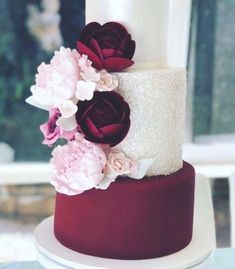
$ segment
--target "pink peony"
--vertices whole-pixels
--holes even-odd
[[[55,172],[54,176],[51,181],[52,185],[54,185],[57,191],[69,195],[74,195],[79,194],[96,186],[103,180],[104,176],[104,170],[106,162],[106,156],[101,146],[85,140],[81,134],[77,134],[76,139],[72,141],[68,142],[68,145],[58,146],[53,150],[52,155],[51,164],[53,165]]]
[[[36,84],[31,87],[32,96],[25,101],[37,107],[48,110],[53,107],[57,107],[66,100],[72,99],[75,95],[76,90],[77,82],[80,78],[80,73],[79,60],[81,56],[76,50],[72,50],[68,48],[61,47],[59,51],[56,51],[54,55],[49,64],[42,63],[38,68],[38,73],[36,76]]]
[[[40,129],[44,136],[44,139],[43,144],[45,144],[49,146],[52,146],[59,138],[63,138],[67,140],[73,140],[76,133],[78,131],[75,129],[71,131],[66,131],[56,124],[57,121],[61,115],[59,109],[55,108],[53,109],[51,109],[49,114],[49,118],[48,122],[45,123],[40,126]]]

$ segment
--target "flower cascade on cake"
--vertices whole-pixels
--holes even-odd
[[[135,160],[131,159],[122,152],[116,150],[114,146],[120,143],[127,136],[130,126],[130,109],[128,103],[116,91],[118,87],[118,80],[116,75],[107,71],[119,71],[128,67],[134,63],[132,59],[135,49],[135,43],[123,25],[115,22],[108,22],[102,26],[95,21],[85,26],[79,39],[77,50],[63,47],[56,51],[49,64],[42,63],[38,68],[35,85],[31,86],[32,95],[26,99],[29,104],[48,111],[49,115],[48,121],[39,127],[44,137],[43,143],[51,147],[63,138],[67,143],[55,147],[52,152],[51,163],[54,169],[54,174],[51,180],[57,191],[69,195],[76,195],[93,188],[107,189],[111,183],[115,181],[117,177],[125,175],[137,179],[143,178],[154,159],[145,159]]]

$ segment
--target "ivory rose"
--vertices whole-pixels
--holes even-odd
[[[51,163],[54,169],[54,175],[50,182],[55,186],[57,192],[63,193],[67,195],[74,195],[79,194],[96,186],[103,180],[104,176],[104,172],[106,161],[107,161],[106,156],[101,146],[90,142],[84,139],[81,134],[77,134],[75,140],[69,141],[67,145],[62,146],[58,146],[53,150],[52,155]]]
[[[117,88],[118,84],[118,81],[116,76],[109,73],[105,70],[103,70],[99,72],[100,76],[99,80],[96,83],[96,89],[99,91],[111,91]]]
[[[120,175],[127,175],[131,173],[135,173],[136,171],[136,162],[130,159],[122,152],[110,152],[108,156],[108,158],[105,171],[106,176],[111,178],[116,177]]]

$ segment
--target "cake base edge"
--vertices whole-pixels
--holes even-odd
[[[192,238],[194,198],[195,172],[192,166],[184,161],[182,169],[168,176],[147,177],[141,180],[135,180],[127,178],[123,178],[111,184],[107,190],[99,190],[93,189],[78,195],[72,196],[57,193],[54,226],[54,232],[57,239],[65,246],[73,250],[86,254],[100,257],[116,259],[147,259],[165,256],[181,250],[189,244]]]

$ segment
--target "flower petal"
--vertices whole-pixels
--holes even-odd
[[[116,31],[120,37],[121,35],[122,39],[124,37],[127,35],[128,35],[128,33],[126,29],[122,24],[115,22],[107,22],[109,23],[104,23],[106,24],[102,25],[102,28],[111,28],[111,29]]]
[[[84,43],[89,39],[92,34],[101,28],[101,25],[97,22],[90,22],[92,23],[88,23],[83,29],[79,38],[80,41]]]
[[[121,69],[125,69],[133,65],[134,63],[135,62],[131,60],[126,58],[116,57],[111,57],[104,60],[104,68],[109,71],[113,72],[123,70]]]
[[[84,54],[88,56],[89,60],[93,62],[92,63],[93,67],[94,67],[99,70],[103,69],[103,64],[101,60],[94,52],[85,45],[79,41],[77,43],[77,47],[80,54]]]
[[[76,96],[79,100],[83,101],[87,100],[91,100],[93,97],[94,92],[96,87],[96,84],[94,82],[90,81],[85,81],[81,80],[77,82],[77,87]]]
[[[75,115],[71,116],[73,117],[65,118],[61,116],[56,122],[56,124],[62,128],[63,130],[68,131],[74,130],[77,126],[77,124],[76,120]]]
[[[95,81],[95,82],[99,81],[100,77],[100,74],[96,72],[95,68],[91,67],[87,68],[83,71],[85,72],[81,72],[81,77],[86,81]]]
[[[97,40],[101,49],[106,48],[112,48],[116,49],[118,48],[121,41],[121,37],[118,31],[114,30],[116,29],[109,28],[105,27],[107,28],[102,28],[95,32],[95,34],[91,36],[97,39]]]
[[[115,55],[113,54],[117,51],[115,49],[109,48],[105,48],[107,49],[102,49],[102,53],[105,59],[109,57],[111,57]]]
[[[135,52],[136,45],[135,41],[131,40],[128,42],[127,48],[126,46],[125,56],[130,59],[132,59],[133,56]]]
[[[104,190],[108,188],[109,187],[111,183],[115,181],[116,177],[104,177],[104,178],[99,184],[95,186],[96,189],[100,189]]]
[[[29,104],[33,106],[37,107],[41,109],[43,109],[47,111],[49,111],[52,107],[51,105],[43,104],[38,102],[36,98],[33,97],[35,96],[31,96],[29,97],[25,100],[25,101]]]
[[[89,133],[91,133],[94,138],[98,139],[97,143],[100,139],[103,139],[103,135],[102,132],[99,131],[96,127],[92,120],[88,117],[86,119],[86,124],[89,131]],[[82,130],[87,129],[83,127],[85,126],[81,126],[81,128],[84,129]]]
[[[122,54],[125,50],[127,45],[128,39],[129,41],[129,37],[127,34],[126,38],[123,38],[119,47],[118,50],[122,52]]]
[[[103,62],[103,57],[101,49],[99,43],[93,38],[91,38],[88,45],[89,45],[89,47]]]
[[[62,117],[67,118],[69,118],[73,116],[77,111],[77,107],[74,103],[73,101],[69,100],[65,100],[63,103],[59,104],[59,106],[58,107],[62,116]]]
[[[130,177],[136,179],[140,179],[144,177],[146,175],[147,171],[152,164],[155,160],[156,159],[144,159],[137,161],[137,170],[135,174],[130,173],[130,174],[127,175]]]
[[[110,125],[100,128],[100,130],[103,134],[105,138],[106,144],[110,144],[110,147],[113,147],[120,143],[126,136],[129,130],[130,126],[130,119],[129,122],[125,122],[125,124],[114,124]]]
[[[122,130],[123,128],[124,130],[124,124],[111,124],[113,125],[108,125],[101,128],[100,127],[100,131],[103,133],[104,136],[112,136],[116,134],[121,132]]]
[[[115,50],[114,54],[111,56],[116,57],[122,57],[123,56],[123,52],[119,50]]]

